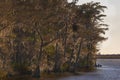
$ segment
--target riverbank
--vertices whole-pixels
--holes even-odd
[[[97,70],[93,72],[89,72],[81,74],[82,75],[74,76],[64,77],[57,80],[120,80],[120,73],[119,75],[120,71],[120,59],[99,59],[98,58],[97,63],[102,64],[102,67],[97,68]]]
[[[56,80],[63,77],[76,76],[81,74],[79,73],[77,73],[77,74],[65,72],[66,73],[55,73],[45,74],[41,74],[41,75],[40,79],[38,78],[33,78],[32,76],[28,75],[22,75],[16,76],[18,75],[10,77],[6,78],[0,78],[0,80],[52,80]]]
[[[27,75],[15,76],[5,79],[6,80],[56,80],[60,78],[65,77],[73,76],[80,75],[80,73],[74,74],[76,73],[63,72],[65,73],[52,73],[48,74],[44,73],[41,74],[41,78],[39,79],[34,78],[31,76]]]
[[[97,70],[95,70],[91,72],[82,72],[82,71],[78,73],[74,74],[76,73],[70,73],[66,72],[62,73],[57,73],[43,74],[42,72],[41,77],[42,78],[38,79],[32,78],[32,76],[21,76],[17,77],[16,75],[16,77],[7,79],[8,80],[119,80],[120,78],[120,73],[119,75],[120,71],[120,59],[98,59],[97,62],[97,64],[101,64],[102,66],[103,67],[98,67]]]
[[[40,79],[33,78],[32,76],[28,75],[23,75],[19,76],[21,75],[17,76],[13,76],[6,79],[4,80],[57,80],[64,77],[74,76],[78,76],[82,75],[87,72],[90,72],[93,71],[91,72],[96,71],[94,70],[89,71],[91,70],[87,70],[83,69],[79,72],[73,72],[75,73],[71,72],[65,72],[57,73],[51,72],[47,74],[48,73],[41,73],[41,75]]]

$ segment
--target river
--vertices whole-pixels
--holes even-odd
[[[97,70],[93,72],[83,73],[81,73],[81,75],[74,76],[64,77],[57,80],[120,80],[120,59],[99,59],[98,58],[97,63],[102,65],[102,67],[97,68]]]

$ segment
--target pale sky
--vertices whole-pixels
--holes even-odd
[[[109,26],[109,32],[108,30],[105,36],[108,37],[108,40],[102,43],[101,43],[100,47],[101,51],[100,49],[101,54],[120,54],[120,0],[79,0],[79,3],[77,4],[80,4],[93,1],[97,2],[101,2],[101,4],[106,6],[109,8],[107,9],[106,9],[105,13],[107,16],[105,19],[105,24],[106,22]],[[72,0],[68,0],[70,1]]]

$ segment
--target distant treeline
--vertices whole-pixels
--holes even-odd
[[[97,58],[100,59],[120,59],[120,54],[116,55],[97,55]]]

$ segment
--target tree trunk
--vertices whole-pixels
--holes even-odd
[[[41,39],[40,50],[38,55],[38,59],[37,66],[33,75],[33,77],[38,78],[40,78],[40,65],[42,54],[43,42],[43,40],[41,34],[39,33]]]
[[[66,44],[67,40],[67,34],[68,28],[67,23],[66,21],[65,28],[64,34],[63,37],[64,35],[63,39],[64,43],[63,41],[64,45],[64,59],[66,55],[66,48],[67,42]]]
[[[66,55],[66,47],[67,43],[66,45],[67,37],[65,35],[64,44],[64,59]]]
[[[56,42],[56,46],[55,55],[55,61],[54,68],[54,72],[60,72],[60,67],[59,62],[60,64],[59,60],[60,62],[59,57],[58,48],[58,44]]]
[[[74,67],[72,65],[72,60],[74,56],[74,48],[71,53],[68,65],[68,69],[67,70],[71,72],[73,69],[70,68]]]
[[[40,78],[40,66],[38,64],[33,75],[33,77],[38,78]]]
[[[83,39],[81,39],[79,46],[79,47],[76,59],[75,63],[75,67],[74,67],[76,70],[79,64],[78,63],[79,60],[82,47]]]
[[[88,50],[87,59],[87,66],[88,70],[90,66],[90,56],[92,48],[91,49],[91,44],[89,42],[87,45]]]

